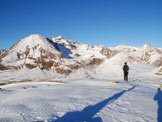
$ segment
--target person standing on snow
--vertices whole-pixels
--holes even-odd
[[[154,95],[154,100],[157,101],[158,107],[158,112],[157,115],[158,113],[157,120],[158,122],[162,122],[162,92],[160,88],[159,87],[155,96]]]
[[[129,66],[128,66],[126,61],[123,67],[124,77],[125,82],[126,81],[128,81],[128,76]]]

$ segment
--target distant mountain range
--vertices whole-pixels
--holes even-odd
[[[37,34],[33,34],[23,39],[18,41],[9,51],[4,50],[0,50],[0,70],[5,70],[9,69],[13,70],[17,70],[25,68],[29,69],[33,69],[37,68],[43,70],[51,71],[60,74],[68,75],[80,69],[85,69],[94,67],[98,67],[102,64],[108,63],[108,65],[106,66],[117,65],[123,66],[124,62],[140,64],[147,64],[152,65],[158,67],[162,66],[162,48],[156,48],[151,45],[145,45],[142,47],[136,48],[138,47],[134,47],[123,45],[109,48],[105,46],[99,45],[93,46],[79,43],[75,41],[71,40],[66,40],[61,36],[48,38],[44,38],[43,36]]]

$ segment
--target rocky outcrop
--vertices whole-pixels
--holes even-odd
[[[10,69],[4,66],[5,65],[0,64],[0,70],[7,70]]]
[[[107,57],[108,60],[110,58],[117,54],[117,51],[113,51],[107,48],[108,47],[103,47],[100,52],[101,54]]]
[[[7,52],[8,51],[4,49],[0,49],[0,55],[1,55]]]
[[[94,58],[93,59],[92,58],[88,64],[88,66],[99,65],[104,61],[104,59]]]

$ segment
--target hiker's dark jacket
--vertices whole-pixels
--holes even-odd
[[[130,71],[129,70],[129,67],[126,63],[123,67],[123,71],[126,72]]]

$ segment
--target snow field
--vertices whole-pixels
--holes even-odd
[[[63,122],[110,122],[138,122],[136,121],[145,122],[157,122],[157,105],[153,98],[157,91],[157,87],[154,86],[146,81],[139,82],[138,80],[134,81],[130,81],[127,83],[121,80],[116,83],[107,82],[107,80],[99,80],[95,79],[91,80],[87,79],[74,80],[65,80],[70,83],[65,84],[45,82],[41,83],[37,82],[33,83],[21,83],[6,85],[1,87],[0,94],[0,121],[15,122]]]

